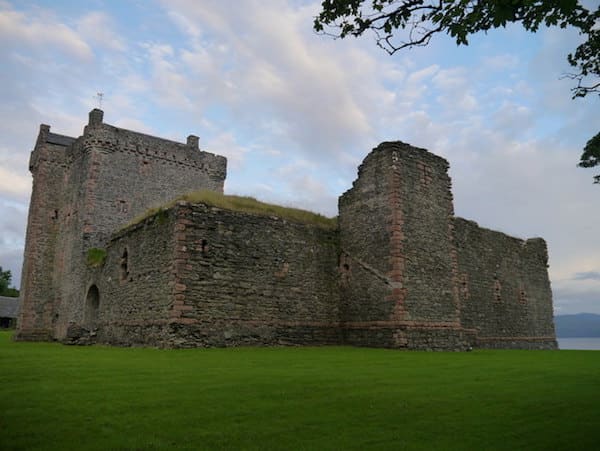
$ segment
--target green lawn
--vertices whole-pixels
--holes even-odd
[[[56,344],[11,342],[9,333],[0,332],[0,449],[117,450],[200,449],[442,449],[523,449],[598,449],[600,442],[600,351],[476,351],[468,353],[433,353],[340,347],[304,348],[252,348],[173,350],[100,347],[70,347]]]

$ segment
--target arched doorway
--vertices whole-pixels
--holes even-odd
[[[87,293],[85,307],[85,320],[86,326],[91,328],[95,327],[97,322],[98,316],[99,304],[100,298],[99,291],[96,285],[91,285]]]

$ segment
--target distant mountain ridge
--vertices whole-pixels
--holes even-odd
[[[600,337],[600,315],[588,313],[578,313],[580,314],[566,315],[559,315],[555,316],[555,325],[557,337],[562,338],[587,337]]]

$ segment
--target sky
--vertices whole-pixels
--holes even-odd
[[[336,40],[314,33],[312,23],[320,2],[296,0],[168,0],[0,1],[0,239],[0,265],[13,273],[13,282],[19,285],[31,182],[27,163],[41,123],[49,124],[53,133],[80,136],[90,110],[99,106],[96,94],[101,91],[105,123],[183,142],[190,133],[200,136],[200,148],[229,158],[225,193],[248,195],[265,201],[337,215],[337,197],[351,187],[361,160],[382,141],[400,140],[442,156],[450,162],[456,215],[520,238],[542,236],[548,243],[555,314],[586,312],[600,313],[600,186],[592,184],[593,170],[576,167],[586,141],[600,131],[600,102],[597,96],[571,100],[572,81],[560,77],[570,70],[565,56],[581,42],[576,32],[568,29],[544,29],[533,35],[513,26],[472,37],[468,46],[458,47],[447,35],[436,36],[428,46],[389,55],[375,45],[373,36]]]

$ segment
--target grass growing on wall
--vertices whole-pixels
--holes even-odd
[[[275,216],[292,221],[307,224],[314,225],[329,229],[335,229],[337,226],[337,218],[328,218],[322,215],[312,212],[304,210],[265,203],[251,197],[231,195],[225,195],[217,192],[206,190],[202,190],[182,195],[170,202],[158,208],[154,208],[135,218],[127,227],[140,222],[145,219],[175,205],[177,201],[183,200],[192,203],[202,203],[224,209],[258,215],[267,216]]]
[[[192,203],[201,202],[214,206],[235,211],[240,211],[248,213],[269,216],[276,216],[298,222],[311,224],[333,229],[337,227],[337,220],[334,218],[328,218],[319,214],[305,210],[287,207],[261,202],[254,198],[245,196],[225,195],[212,191],[203,190],[190,193],[183,195],[177,200],[185,200]]]
[[[87,262],[88,266],[93,267],[98,267],[103,265],[105,261],[107,254],[105,249],[99,248],[90,248],[87,253]]]
[[[99,347],[71,347],[47,343],[14,343],[6,332],[0,333],[0,426],[0,449],[157,450],[186,449],[327,449],[438,449],[442,450],[521,449],[596,449],[600,439],[600,351],[476,351],[469,353],[433,353],[339,347],[305,348],[261,348],[166,350]]]

